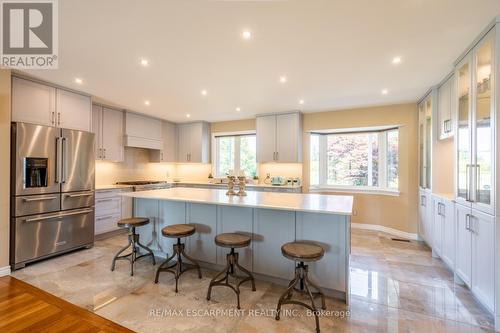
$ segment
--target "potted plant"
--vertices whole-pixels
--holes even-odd
[[[254,173],[252,180],[252,181],[254,185],[258,185],[259,181],[259,177],[255,174]]]

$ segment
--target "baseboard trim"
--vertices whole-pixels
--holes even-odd
[[[9,275],[11,274],[11,270],[10,266],[6,266],[4,267],[0,267],[0,277]]]
[[[351,223],[351,227],[355,229],[360,229],[378,231],[387,233],[395,236],[412,240],[418,240],[420,239],[416,233],[410,233],[398,230],[393,228],[387,227],[380,225],[369,224],[357,223]]]

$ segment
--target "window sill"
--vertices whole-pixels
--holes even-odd
[[[400,196],[400,192],[397,190],[377,188],[370,188],[366,187],[362,188],[350,187],[344,187],[322,186],[309,186],[309,193],[329,192],[334,193],[355,193],[366,194],[379,195],[396,196]]]

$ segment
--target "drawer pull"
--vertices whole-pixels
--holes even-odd
[[[100,203],[105,202],[109,202],[117,199],[113,199],[111,198],[109,199],[98,199],[97,202]]]
[[[93,193],[81,193],[79,194],[67,194],[66,196],[70,198],[84,197],[93,196]]]
[[[40,217],[33,218],[29,218],[24,220],[26,222],[33,222],[51,219],[58,219],[63,218],[69,216],[79,215],[91,213],[94,211],[92,210],[82,210],[84,211],[73,212],[57,215],[52,215]]]
[[[113,217],[113,215],[107,215],[109,216],[105,216],[96,218],[97,221],[105,220]]]
[[[57,199],[57,197],[55,196],[49,196],[51,197],[47,197],[31,198],[23,198],[23,201],[26,202],[31,202],[44,201]]]

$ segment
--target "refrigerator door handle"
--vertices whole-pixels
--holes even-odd
[[[60,173],[61,165],[61,139],[60,137],[56,137],[56,150],[55,169],[55,183],[61,184],[61,177]]]
[[[61,182],[64,183],[66,182],[66,176],[67,178],[66,172],[67,174],[66,167],[66,162],[68,154],[67,145],[67,140],[64,136],[61,141],[62,141],[62,157],[61,162],[62,168],[61,166],[62,172]]]
[[[24,222],[33,222],[51,219],[58,219],[63,218],[69,216],[79,215],[91,213],[94,211],[91,209],[87,209],[89,210],[84,210],[80,211],[67,213],[63,214],[56,215],[52,215],[40,217],[30,218],[25,219]]]

